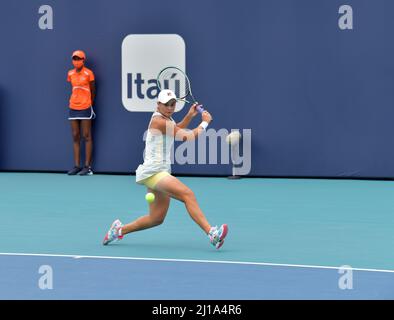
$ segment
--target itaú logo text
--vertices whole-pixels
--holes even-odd
[[[156,99],[159,92],[157,81],[157,74],[164,68],[168,66],[176,66],[182,70],[185,70],[185,42],[181,36],[174,34],[132,34],[125,37],[122,43],[122,101],[123,105],[128,111],[137,112],[153,112],[156,108]],[[168,79],[164,79],[161,85],[164,88],[172,87],[175,88],[175,94],[179,97],[179,88],[182,88],[182,78],[176,73],[170,75]],[[175,111],[181,110],[186,103],[179,101],[176,106]]]
[[[134,96],[139,99],[156,99],[159,93],[158,85],[156,79],[145,79],[141,73],[127,73],[127,99],[133,99],[133,95]],[[177,78],[177,73],[173,73],[169,79],[165,79],[161,85],[162,88],[166,89],[171,88],[175,88],[175,93],[177,97],[179,97],[181,82],[181,80]]]

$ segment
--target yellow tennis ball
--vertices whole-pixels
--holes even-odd
[[[145,198],[148,203],[152,203],[155,199],[155,195],[154,194],[149,192],[149,193],[146,194]]]
[[[226,141],[229,144],[235,144],[239,143],[239,142],[241,135],[239,131],[232,131],[228,136],[227,134]]]

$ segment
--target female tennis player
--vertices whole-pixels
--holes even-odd
[[[93,143],[91,131],[92,121],[95,117],[95,114],[93,110],[93,104],[95,96],[95,78],[93,72],[84,66],[86,56],[84,52],[79,50],[73,52],[72,57],[72,63],[75,68],[69,71],[68,74],[67,81],[71,83],[72,87],[72,93],[69,102],[69,119],[71,124],[71,128],[73,140],[74,166],[68,173],[68,175],[92,175],[93,173],[91,168]],[[83,139],[85,142],[85,165],[82,169],[80,165],[80,146],[81,130]]]
[[[118,219],[113,222],[109,230],[105,236],[103,243],[105,245],[115,240],[119,240],[123,238],[125,234],[157,226],[164,222],[168,209],[171,197],[184,202],[186,208],[191,217],[209,237],[210,243],[218,249],[222,246],[228,231],[228,226],[224,224],[219,227],[210,225],[199,206],[192,190],[175,177],[171,175],[170,156],[171,149],[175,136],[184,140],[189,139],[194,139],[207,128],[212,119],[211,115],[206,110],[202,114],[202,121],[199,126],[191,130],[185,130],[188,126],[190,122],[199,112],[196,110],[197,104],[193,104],[187,114],[181,122],[177,124],[171,117],[174,112],[177,98],[174,92],[170,90],[162,90],[158,96],[157,109],[153,114],[148,127],[148,131],[146,139],[144,163],[137,168],[136,173],[136,182],[146,186],[155,196],[154,202],[150,203],[150,209],[149,214],[143,216],[128,224],[124,225]]]

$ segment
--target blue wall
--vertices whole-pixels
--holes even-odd
[[[206,0],[193,1],[189,0],[116,0],[50,1],[20,0],[2,2],[0,12],[1,60],[0,85],[0,170],[68,170],[72,165],[72,148],[67,109],[70,88],[65,75],[71,67],[70,52],[80,48],[88,53],[88,66],[95,72],[98,92],[96,105],[94,170],[98,172],[133,172],[142,160],[143,142],[141,138],[151,114],[128,112],[121,104],[121,42],[127,34],[179,34],[185,40],[187,70],[192,79],[193,90],[214,115],[213,128],[252,128],[252,175],[275,176],[388,177],[394,177],[394,39],[394,1],[388,0],[260,0],[250,1]],[[174,165],[174,173],[227,175],[230,171],[229,165]],[[341,31],[338,27],[338,9],[343,3],[352,5],[354,12],[354,30]],[[54,30],[41,31],[38,27],[38,8],[45,3],[51,5],[54,11]]]

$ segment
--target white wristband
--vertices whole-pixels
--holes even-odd
[[[200,125],[205,131],[208,126],[208,122],[204,121],[203,122],[202,121]]]

